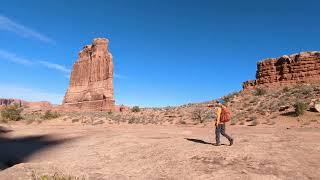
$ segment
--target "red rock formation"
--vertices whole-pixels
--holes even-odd
[[[115,106],[114,96],[113,81],[113,63],[112,56],[108,49],[108,44],[109,40],[104,38],[97,38],[93,40],[92,45],[86,45],[83,49],[79,54],[79,58],[73,67],[71,75],[69,87],[64,98],[63,105],[62,104],[63,110],[78,111],[113,111]]]
[[[320,52],[302,52],[302,53],[290,55],[290,56],[285,55],[279,58],[273,58],[267,59],[257,63],[257,67],[256,80],[247,81],[243,83],[243,88],[248,89],[253,88],[260,85],[271,86],[286,85],[290,84],[303,83],[309,83],[320,82]]]
[[[8,106],[16,104],[21,107],[23,106],[28,102],[18,99],[12,99],[4,98],[0,98],[0,106]]]

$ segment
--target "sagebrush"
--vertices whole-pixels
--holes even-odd
[[[22,119],[21,113],[23,110],[24,109],[19,106],[20,105],[14,104],[15,105],[11,105],[6,107],[1,110],[1,116],[3,120],[6,120],[17,121]]]

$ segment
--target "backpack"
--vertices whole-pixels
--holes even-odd
[[[221,109],[220,122],[224,123],[230,121],[231,119],[231,113],[226,107],[222,106]]]

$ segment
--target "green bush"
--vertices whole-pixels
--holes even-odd
[[[294,104],[295,111],[295,115],[298,116],[299,116],[303,115],[305,111],[306,111],[308,107],[306,103],[300,102],[298,102]]]
[[[132,112],[140,112],[140,107],[139,106],[135,106],[132,108]]]
[[[19,105],[15,104],[13,105],[8,106],[1,110],[1,115],[2,119],[6,121],[7,120],[17,121],[21,119],[22,119],[21,113],[23,110]]]
[[[256,89],[254,94],[257,96],[261,96],[266,94],[267,92],[267,90],[263,88],[258,88]]]
[[[58,118],[60,115],[60,114],[56,112],[52,112],[51,110],[47,110],[43,116],[42,115],[42,119],[46,120]]]

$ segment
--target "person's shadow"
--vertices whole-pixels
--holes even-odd
[[[207,142],[203,140],[190,138],[185,138],[186,140],[196,143],[204,144],[209,145],[216,145],[213,143]]]
[[[191,138],[185,138],[186,140],[196,143],[208,145],[212,145],[214,146],[217,144],[213,143],[207,142],[203,140]],[[223,145],[227,146],[227,144],[220,144]]]

